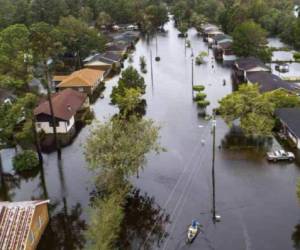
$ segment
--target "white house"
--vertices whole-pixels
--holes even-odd
[[[89,105],[89,101],[87,97],[87,94],[78,92],[78,91],[71,89],[64,89],[63,91],[53,94],[51,98],[52,102],[55,119],[56,125],[56,129],[57,133],[63,134],[67,134],[71,131],[75,124],[75,116],[77,112]],[[51,134],[54,133],[53,121],[50,110],[50,105],[47,99],[39,104],[39,106],[35,108],[34,113],[36,120],[36,129],[38,132],[42,131],[47,134]]]

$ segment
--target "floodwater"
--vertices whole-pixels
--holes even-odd
[[[222,221],[214,225],[211,219],[212,197],[211,172],[212,148],[211,123],[198,117],[198,110],[192,99],[191,49],[184,49],[184,39],[178,37],[171,21],[166,25],[167,33],[158,35],[158,54],[161,58],[160,62],[153,61],[153,84],[151,80],[149,56],[152,49],[153,59],[156,54],[155,38],[150,41],[140,40],[133,55],[133,65],[139,70],[139,57],[143,55],[147,58],[148,73],[144,75],[147,87],[145,98],[147,102],[147,117],[156,121],[161,127],[161,143],[168,151],[159,155],[150,154],[144,170],[140,173],[139,178],[133,177],[132,182],[135,187],[126,207],[125,225],[122,232],[120,249],[218,249],[227,250],[240,249],[277,250],[300,249],[300,207],[295,191],[297,179],[300,175],[300,168],[294,163],[269,164],[264,157],[266,148],[281,148],[275,140],[248,150],[227,149],[224,145],[237,146],[246,142],[234,130],[230,130],[221,119],[217,117],[216,140],[216,210],[222,217]],[[45,155],[44,174],[39,173],[35,176],[7,178],[1,182],[1,198],[16,201],[47,197],[51,200],[50,212],[52,220],[39,244],[39,249],[81,249],[84,245],[84,231],[88,217],[88,206],[91,198],[94,194],[93,173],[88,171],[82,147],[89,133],[89,127],[84,127],[72,145],[63,149],[62,156],[62,163],[58,165],[56,153]],[[211,50],[206,64],[194,67],[194,83],[206,86],[205,92],[211,104],[207,110],[209,112],[218,105],[218,100],[232,91],[230,68],[218,64],[213,60]],[[106,83],[105,98],[98,101],[92,106],[96,116],[101,122],[117,112],[116,108],[109,104],[109,97],[112,86],[116,84],[118,76]],[[186,230],[192,219],[198,219],[203,226],[203,233],[199,235],[192,245],[185,245]],[[194,30],[190,30],[189,36],[195,56],[201,51],[208,51],[207,47],[197,35]],[[11,149],[2,152],[4,169],[9,171],[10,165],[8,158],[12,153]]]

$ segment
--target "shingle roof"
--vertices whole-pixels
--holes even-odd
[[[239,69],[245,71],[247,71],[257,67],[261,67],[266,69],[267,71],[268,67],[259,59],[254,57],[247,57],[245,58],[241,58],[237,60],[236,59],[236,64]]]
[[[68,121],[71,117],[75,115],[80,108],[81,108],[87,97],[86,93],[81,93],[72,89],[67,88],[69,89],[64,89],[64,90],[57,93],[53,94],[51,98],[52,100],[53,109],[55,117],[64,120]],[[50,116],[51,115],[50,108],[48,100],[45,100],[36,107],[34,111],[34,115],[36,116],[40,114],[45,114]]]
[[[300,108],[280,108],[282,109],[278,109],[275,111],[275,115],[282,121],[286,124],[293,133],[293,134],[299,138],[300,138]]]
[[[229,42],[220,43],[219,46],[220,48],[225,49],[231,49],[232,47],[232,42],[228,41]]]
[[[214,40],[218,42],[224,40],[224,39],[231,40],[232,40],[232,37],[228,35],[224,34],[217,34],[214,38]]]
[[[60,83],[59,82],[58,87],[65,87],[63,88],[70,87],[92,87],[96,85],[98,79],[104,76],[105,71],[94,69],[85,68],[74,72],[66,78]]]
[[[289,91],[295,91],[295,84],[284,81],[279,77],[275,75],[268,72],[264,72],[262,71],[260,72],[248,72],[247,75],[247,79],[252,83],[258,83],[260,86],[260,90],[261,92],[265,92],[272,91],[278,89],[285,89]]]
[[[15,202],[0,202],[0,249],[11,250],[21,250],[25,249],[25,245],[28,237],[30,228],[35,210],[37,206],[42,204],[49,203],[49,200],[42,201],[37,201]]]

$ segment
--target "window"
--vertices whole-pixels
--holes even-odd
[[[37,125],[37,128],[41,128],[41,124],[39,123],[35,124]]]
[[[31,229],[29,236],[29,239],[32,246],[34,244],[35,236],[34,238],[34,233],[32,231]]]
[[[79,88],[78,89],[79,92],[84,92],[84,88],[81,87]]]

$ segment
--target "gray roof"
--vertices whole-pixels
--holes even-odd
[[[300,138],[300,108],[280,108],[282,109],[277,109],[275,112],[275,114],[280,120],[286,124],[293,134],[299,138]]]
[[[268,72],[261,71],[259,72],[248,72],[247,74],[247,78],[249,82],[254,83],[258,83],[260,86],[260,90],[261,92],[265,92],[272,91],[278,89],[285,89],[289,91],[293,91],[297,90],[295,84],[282,80],[281,78],[275,75]]]
[[[240,70],[247,71],[257,67],[261,67],[267,69],[269,68],[259,59],[255,57],[247,57],[245,58],[241,58],[237,60],[236,61],[236,65]]]

